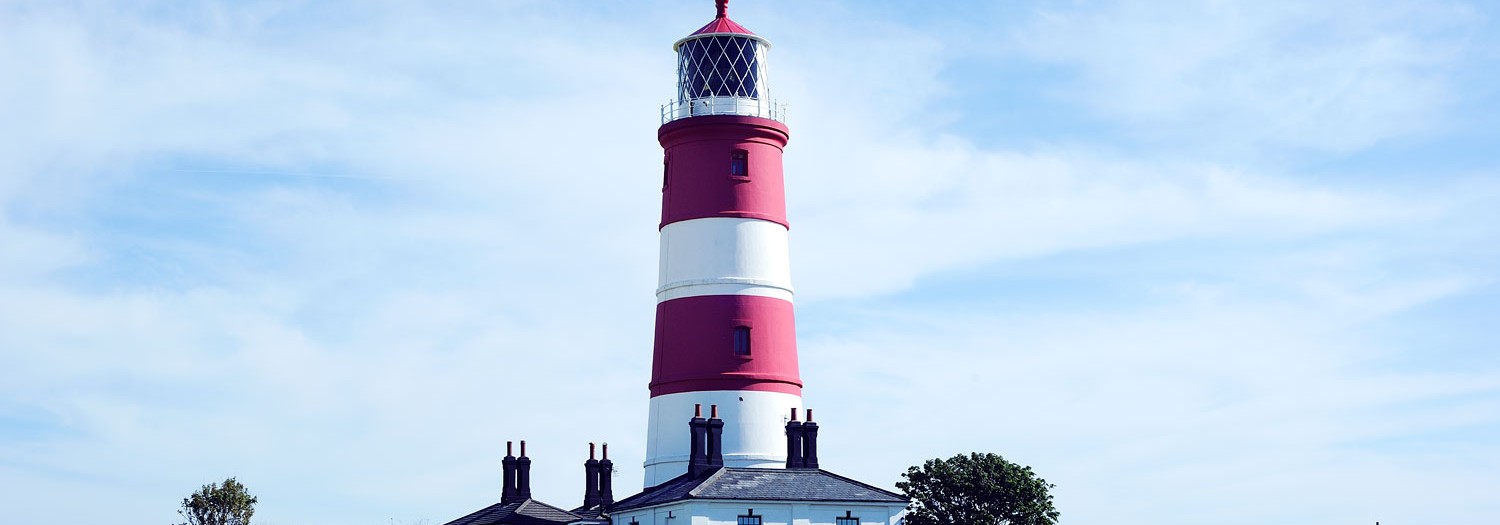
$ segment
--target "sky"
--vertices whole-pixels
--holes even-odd
[[[1050,481],[1063,524],[1474,524],[1500,518],[1500,126],[1500,4],[1456,1],[1015,1],[735,0],[730,15],[771,41],[771,94],[789,107],[786,171],[804,397],[822,424],[822,464],[829,470],[891,489],[909,465],[968,452],[996,452]],[[257,496],[256,524],[438,525],[498,501],[505,440],[528,440],[538,498],[567,508],[579,504],[587,442],[610,442],[618,496],[641,488],[659,221],[659,107],[674,94],[672,43],[713,18],[709,0],[162,1],[0,0],[0,521],[6,523],[171,523],[183,496],[233,475]]]

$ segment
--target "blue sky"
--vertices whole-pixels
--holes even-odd
[[[1471,524],[1500,520],[1500,264],[1500,55],[1495,4],[1474,2],[917,2],[736,0],[734,18],[772,40],[772,92],[792,109],[786,164],[806,401],[824,423],[824,464],[833,471],[889,487],[910,464],[970,451],[999,452],[1051,481],[1065,523]],[[0,513],[4,522],[172,521],[178,501],[201,484],[235,475],[261,498],[256,521],[268,525],[444,522],[497,500],[504,440],[529,440],[541,499],[574,505],[587,441],[611,442],[620,494],[640,488],[657,245],[658,106],[673,94],[671,43],[713,16],[707,0],[444,2],[10,2],[0,9],[0,276]]]

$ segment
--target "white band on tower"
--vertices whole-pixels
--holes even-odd
[[[755,295],[773,297],[791,301],[793,294],[790,275],[788,230],[780,224],[764,220],[740,218],[701,218],[668,224],[661,231],[659,286],[657,293],[658,303],[678,298],[711,295]]]

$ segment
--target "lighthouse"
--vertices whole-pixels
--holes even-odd
[[[677,60],[677,96],[662,108],[658,140],[663,150],[660,262],[651,374],[644,490],[614,501],[607,447],[598,461],[591,442],[584,465],[584,493],[581,506],[566,511],[531,498],[530,462],[523,440],[518,458],[506,447],[500,501],[446,525],[900,525],[908,502],[904,496],[827,471],[818,456],[821,428],[810,410],[803,410],[797,353],[781,155],[789,137],[783,110],[770,95],[766,58],[771,44],[728,18],[726,0],[717,0],[714,20],[674,44]]]
[[[672,45],[677,55],[677,96],[662,108],[658,140],[663,150],[662,212],[660,226],[660,254],[644,486],[656,485],[688,472],[691,439],[683,430],[683,422],[710,409],[723,421],[722,466],[780,468],[787,462],[785,423],[802,405],[796,343],[782,156],[789,137],[782,107],[771,97],[767,65],[770,43],[727,17],[727,0],[718,0],[715,19]]]

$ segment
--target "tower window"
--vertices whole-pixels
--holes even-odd
[[[737,525],[762,525],[762,517],[753,513],[753,508],[747,510],[747,515],[739,515],[737,518]]]
[[[749,327],[743,326],[735,326],[733,333],[733,348],[735,355],[743,356],[747,356],[751,355],[751,331]]]
[[[670,179],[670,157],[664,157],[663,166],[663,181],[662,186],[664,192],[668,187]]]
[[[736,150],[731,153],[730,172],[730,177],[743,178],[749,178],[748,165],[748,152],[743,150]]]

